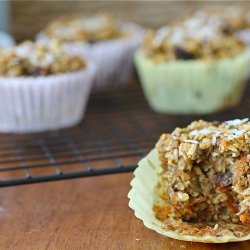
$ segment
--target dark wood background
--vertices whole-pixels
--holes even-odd
[[[11,24],[10,23],[11,32],[18,41],[25,39],[33,38],[35,34],[45,26],[47,22],[61,15],[75,13],[89,14],[94,13],[100,10],[105,10],[110,12],[120,18],[135,21],[147,27],[158,27],[175,17],[186,11],[200,8],[204,6],[219,5],[225,6],[226,5],[239,5],[248,8],[250,7],[250,2],[246,1],[209,1],[140,1],[64,1],[41,1],[35,0],[31,1],[15,0],[11,0],[10,4]]]

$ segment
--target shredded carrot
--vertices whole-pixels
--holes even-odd
[[[170,212],[170,208],[169,207],[165,207],[164,212],[164,213],[167,217]]]
[[[240,159],[240,160],[242,163],[246,163],[247,161],[247,155],[243,155]]]
[[[248,216],[244,214],[241,214],[243,215],[239,215],[241,216],[239,217],[241,222],[244,223],[248,220]]]
[[[222,141],[221,143],[224,147],[225,148],[226,148],[230,145],[229,141],[224,141],[226,140]]]

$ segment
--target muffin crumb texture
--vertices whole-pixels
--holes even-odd
[[[0,50],[0,76],[4,77],[39,76],[45,76],[78,71],[84,69],[86,65],[82,58],[78,56],[68,55],[66,54],[61,46],[58,42],[53,41],[46,44],[35,43],[28,41],[26,41],[17,46],[12,47],[8,49],[4,49]]]
[[[162,169],[160,176],[160,181],[156,187],[156,191],[158,198],[155,202],[153,208],[156,218],[165,223],[164,229],[175,231],[179,234],[201,236],[207,235],[219,237],[221,235],[230,235],[236,237],[243,237],[250,233],[250,170],[249,166],[250,160],[250,122],[246,119],[236,119],[224,122],[215,122],[195,121],[185,128],[177,128],[170,134],[163,134],[156,145],[161,163]]]

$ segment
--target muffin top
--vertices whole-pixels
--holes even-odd
[[[250,22],[249,11],[233,6],[225,7],[219,6],[215,8],[207,8],[199,10],[194,12],[190,15],[183,19],[187,22],[191,21],[198,18],[200,22],[209,23],[213,24],[213,26],[226,35],[234,35],[237,37],[247,45],[249,46],[250,42],[249,36],[250,32]]]
[[[223,32],[227,34],[235,32],[241,30],[245,29],[250,28],[250,21],[249,12],[241,8],[239,8],[234,6],[224,7],[226,6],[221,7],[211,8],[206,8],[199,10],[196,11],[184,18],[185,21],[193,20],[197,19],[201,22],[207,23],[211,23],[214,27],[215,26]]]
[[[60,44],[53,41],[46,44],[34,43],[30,41],[25,41],[19,45],[6,49],[0,50],[0,76],[7,77],[32,76],[44,76],[64,73],[77,71],[83,69],[85,66],[85,62],[78,56],[67,55],[63,50]]]
[[[213,60],[237,56],[239,54],[245,49],[245,44],[232,34],[231,29],[228,28],[219,16],[214,16],[202,11],[196,11],[193,15],[178,22],[172,23],[168,26],[163,27],[156,31],[148,31],[145,37],[144,46],[147,55],[156,62],[162,62],[172,60],[195,60],[199,59],[206,60]]]
[[[66,16],[58,19],[48,25],[44,31],[45,35],[51,38],[55,38],[62,42],[85,42],[92,43],[100,41],[114,39],[122,37],[125,34],[121,31],[117,22],[111,15],[107,14],[98,14],[93,16]]]

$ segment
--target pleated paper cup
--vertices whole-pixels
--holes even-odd
[[[135,59],[136,66],[144,93],[152,109],[158,112],[164,113],[187,114],[207,114],[222,110],[237,105],[240,101],[246,85],[247,77],[249,73],[250,51],[248,50],[234,58],[223,59],[214,61],[188,60],[190,61],[171,61],[157,64],[145,56],[144,50],[140,49],[136,52]]]
[[[132,188],[128,194],[129,202],[129,207],[133,210],[136,217],[141,220],[146,227],[157,232],[162,235],[172,238],[185,241],[201,242],[208,243],[223,243],[228,242],[250,240],[250,234],[246,236],[242,237],[238,237],[226,235],[222,235],[218,237],[214,236],[203,236],[181,235],[174,231],[168,230],[164,227],[164,223],[160,221],[156,218],[152,209],[155,201],[159,201],[159,198],[155,189],[156,186],[159,181],[159,175],[162,171],[160,162],[158,158],[157,150],[153,149],[149,154],[138,163],[138,166],[134,172],[134,177],[131,183]],[[172,220],[173,225],[179,222]]]
[[[13,132],[17,133],[32,132],[39,132],[49,130],[53,130],[72,126],[78,123],[83,117],[83,116],[92,86],[95,73],[95,66],[89,62],[86,68],[80,71],[56,75],[33,77],[16,77],[14,78],[0,77],[0,132]]]
[[[143,38],[143,29],[139,26],[135,24],[131,23],[121,23],[121,30],[129,34],[127,36],[117,39],[110,40],[97,42],[92,44],[88,43],[73,42],[64,44],[64,47],[67,53],[81,55],[82,57],[91,59],[96,64],[97,68],[97,72],[93,90],[96,91],[106,89],[106,87],[114,85],[123,85],[129,83],[129,82],[133,75],[133,71],[134,67],[133,62],[133,57],[136,50],[140,45]],[[50,40],[43,32],[37,35],[37,40],[41,42],[46,42]]]

